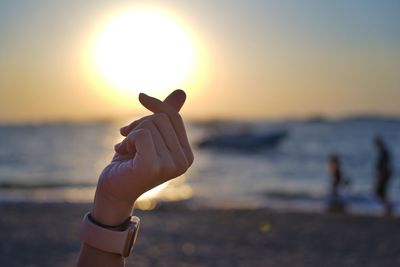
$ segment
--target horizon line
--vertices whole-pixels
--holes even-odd
[[[300,116],[290,115],[286,116],[256,117],[245,117],[241,118],[232,116],[233,117],[223,116],[211,116],[206,118],[193,116],[185,116],[185,118],[189,123],[204,122],[216,122],[220,121],[243,122],[266,121],[264,122],[285,121],[324,121],[347,120],[355,120],[359,119],[364,120],[372,119],[391,120],[400,120],[400,114],[367,113],[356,113],[352,114],[331,115],[327,114],[301,115]],[[58,124],[69,124],[92,123],[111,123],[126,120],[131,116],[132,120],[143,116],[143,114],[125,114],[127,115],[113,116],[106,116],[79,118],[61,118],[39,119],[32,119],[0,120],[0,126],[25,125],[35,125]]]

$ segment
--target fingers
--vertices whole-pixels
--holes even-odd
[[[112,162],[121,161],[125,161],[133,158],[136,152],[136,150],[134,153],[128,154],[127,152],[125,153],[120,153],[116,152],[113,157],[112,160]],[[115,150],[117,150],[116,148]]]
[[[158,129],[168,149],[171,154],[175,164],[180,168],[185,169],[189,168],[189,163],[183,150],[180,144],[173,127],[167,115],[163,113],[159,113],[154,115],[153,121],[155,125]]]
[[[132,187],[143,188],[147,181],[145,178],[158,173],[158,158],[152,135],[150,130],[143,128],[134,130],[126,137],[126,141],[129,146],[134,146],[136,151],[135,155],[126,160],[119,161],[115,160],[112,162],[115,164],[110,164],[106,172],[108,173],[105,175],[113,178],[109,180],[115,186],[120,187],[115,191],[127,196],[131,195]],[[144,181],[135,184],[135,177],[137,177],[145,179]],[[127,155],[123,155],[120,157],[124,157]]]
[[[152,136],[154,142],[154,146],[156,150],[158,158],[159,157],[169,157],[169,151],[160,133],[155,124],[150,120],[148,120],[143,122],[137,127],[140,129],[145,129],[149,130]]]
[[[146,116],[134,121],[128,125],[121,128],[120,131],[121,135],[126,136],[135,128],[143,121],[147,119],[147,118],[152,115],[148,115],[150,116]]]
[[[133,156],[135,152],[135,148],[128,145],[128,140],[129,139],[125,138],[120,143],[115,145],[114,149],[117,154],[124,155],[129,154],[129,156]],[[149,115],[133,122],[129,125],[125,127],[133,127],[131,131],[130,129],[129,132],[127,132],[125,136],[129,136],[128,135],[132,130],[142,128],[149,128],[147,127],[143,127],[143,124],[150,120],[150,123],[153,116],[154,115]],[[122,134],[123,131],[124,127],[120,129]],[[154,128],[154,127],[155,126],[151,127]]]
[[[161,113],[153,115],[153,120],[148,120],[141,123],[138,127],[139,129],[143,127],[144,129],[148,129],[151,133],[160,162],[160,170],[164,173],[165,177],[163,178],[170,178],[175,177],[186,171],[189,166],[188,162],[176,136],[173,128],[167,116],[167,115]]]
[[[188,160],[181,146],[177,136],[169,118],[165,113],[158,113],[147,117],[146,119],[141,121],[139,125],[133,131],[140,129],[148,129],[152,136],[157,155],[165,160],[172,160],[175,165],[179,167],[179,169],[187,169],[190,165]],[[116,145],[115,149],[117,153],[114,159],[117,160],[122,160],[133,157],[136,148],[129,145],[129,138],[125,138],[120,144]]]
[[[139,100],[146,108],[155,113],[163,113],[167,114],[170,118],[181,146],[190,166],[193,161],[193,154],[191,150],[182,119],[178,112],[184,104],[186,98],[186,94],[181,90],[174,90],[164,101],[164,103],[159,100],[155,98],[150,97],[144,94],[139,94]],[[131,131],[135,128],[141,123],[149,118],[151,116],[147,116],[133,122],[127,126],[121,128],[120,132],[124,136],[128,135],[130,131]],[[127,153],[125,144],[121,144],[116,151],[121,154]]]
[[[193,156],[187,136],[183,121],[181,117],[178,112],[168,105],[153,97],[148,96],[142,93],[139,96],[139,100],[142,104],[146,108],[155,113],[165,113],[169,118],[175,131],[176,135],[190,165],[192,164],[193,160]]]
[[[165,98],[164,103],[165,103],[171,107],[176,111],[179,112],[185,102],[186,98],[186,95],[183,90],[178,89],[174,91],[169,95]],[[135,121],[128,125],[121,128],[120,131],[121,135],[126,136],[128,135],[130,131],[131,131],[144,120],[149,116],[147,116]]]
[[[136,153],[133,161],[152,162],[155,157],[157,157],[157,153],[155,145],[150,130],[143,128],[139,129],[135,129],[127,136],[126,140],[127,146],[134,147],[135,147]]]

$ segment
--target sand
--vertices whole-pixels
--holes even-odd
[[[332,214],[317,214],[285,213],[262,209],[256,210],[192,210],[176,207],[166,206],[163,208],[147,212],[135,211],[142,221],[142,227],[133,254],[128,260],[127,266],[328,266],[400,266],[400,220],[370,217]],[[0,267],[25,266],[74,266],[80,245],[77,235],[81,217],[90,207],[86,204],[52,204],[2,203],[0,207]]]

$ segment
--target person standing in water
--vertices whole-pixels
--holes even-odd
[[[337,154],[333,153],[329,156],[328,163],[328,169],[331,176],[331,194],[328,203],[327,210],[328,212],[341,213],[346,212],[346,206],[344,201],[341,197],[339,193],[340,187],[348,184],[350,182],[347,180],[345,180],[342,170],[339,157]]]
[[[341,171],[340,161],[338,155],[333,153],[329,157],[329,171],[331,175],[332,179],[331,188],[331,195],[333,199],[337,199],[338,195],[339,187],[343,179],[342,170]]]
[[[391,215],[392,208],[387,196],[387,190],[388,184],[392,174],[391,167],[391,159],[390,154],[385,143],[384,142],[382,137],[377,135],[374,139],[374,144],[377,151],[377,157],[375,169],[376,169],[375,192],[374,192],[376,196],[383,205],[385,210],[385,215]]]

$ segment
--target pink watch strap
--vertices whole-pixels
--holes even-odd
[[[123,255],[126,248],[127,243],[131,229],[129,227],[124,231],[115,231],[100,227],[92,222],[88,217],[89,213],[84,216],[81,227],[80,235],[80,239],[87,244],[100,250],[107,252]]]

